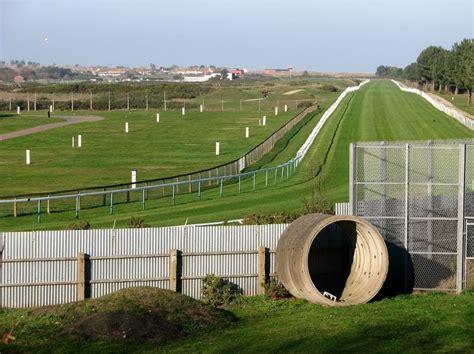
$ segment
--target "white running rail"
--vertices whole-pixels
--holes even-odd
[[[298,163],[302,160],[313,143],[320,130],[321,130],[324,124],[328,119],[331,115],[337,108],[346,95],[351,92],[358,90],[364,85],[371,80],[365,80],[357,86],[347,87],[343,92],[338,98],[324,114],[315,127],[304,143],[298,151],[295,158],[297,163]]]
[[[460,123],[472,130],[474,130],[474,120],[470,118],[458,111],[454,109],[447,106],[441,102],[435,100],[431,96],[424,92],[418,89],[414,88],[409,88],[403,85],[395,80],[390,80],[398,86],[401,91],[407,92],[414,93],[419,95],[425,99],[432,105],[437,109],[456,119]]]

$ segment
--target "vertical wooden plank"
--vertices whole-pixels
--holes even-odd
[[[170,251],[169,260],[169,290],[177,292],[181,292],[181,269],[182,265],[181,258],[181,251],[177,250],[178,249],[174,249]]]
[[[269,273],[269,250],[263,246],[258,246],[257,277],[257,295],[265,295],[265,285],[268,279]]]
[[[80,301],[85,299],[86,279],[85,274],[86,276],[86,257],[85,253],[81,252],[80,251],[77,255],[77,281],[76,279],[77,284],[76,301]]]

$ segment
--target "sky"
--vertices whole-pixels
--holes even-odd
[[[455,41],[474,37],[474,1],[408,0],[397,1],[381,0],[310,1],[270,0],[253,1],[249,0],[174,1],[61,0],[52,1],[36,0],[0,0],[0,60],[22,59],[48,64],[149,66],[150,62],[158,66],[213,65],[253,69],[294,67],[296,69],[329,72],[374,72],[379,64],[403,67],[415,61],[421,50],[430,45],[436,45],[449,49]]]

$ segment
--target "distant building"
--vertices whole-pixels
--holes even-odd
[[[290,68],[286,68],[268,69],[264,69],[264,74],[268,75],[272,75],[276,73],[289,73],[293,72],[293,68],[291,66]]]
[[[19,75],[18,75],[14,77],[14,81],[16,84],[20,84],[25,82],[25,80],[23,76]]]

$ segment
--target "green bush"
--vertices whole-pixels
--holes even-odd
[[[134,217],[132,216],[128,221],[128,227],[131,228],[146,228],[151,226],[145,223],[143,218],[138,217]]]
[[[270,281],[264,284],[265,292],[265,296],[270,298],[274,300],[277,300],[289,298],[291,295],[283,285],[276,278],[272,278]]]
[[[237,285],[233,284],[227,280],[220,277],[212,274],[207,274],[202,280],[201,297],[201,301],[214,307],[230,303],[234,299],[241,293],[241,292]]]
[[[91,226],[89,222],[85,220],[78,223],[74,223],[67,225],[65,229],[68,230],[87,230],[91,229]]]

